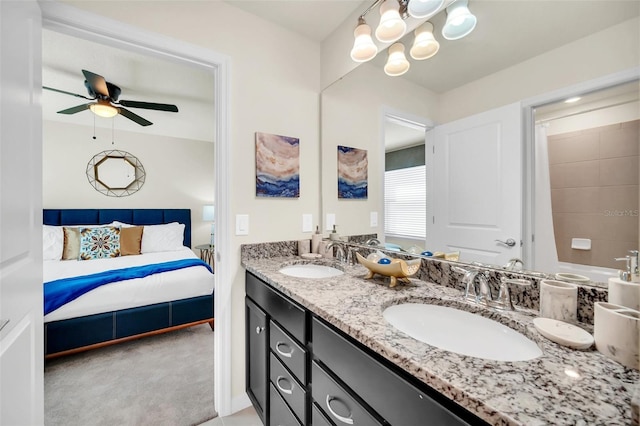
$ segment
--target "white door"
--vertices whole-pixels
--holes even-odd
[[[427,242],[431,251],[460,252],[460,261],[468,262],[473,261],[504,266],[511,258],[521,258],[522,205],[521,109],[519,104],[513,104],[439,126],[434,128],[428,138],[433,146],[427,150],[427,163],[432,165],[430,202],[433,216],[428,222]],[[508,242],[510,246],[496,241]]]
[[[19,1],[0,0],[0,322],[0,390],[0,425],[40,425],[44,423],[43,405],[43,321],[42,276],[42,121],[40,101],[41,85],[41,19],[39,7],[35,0]]]

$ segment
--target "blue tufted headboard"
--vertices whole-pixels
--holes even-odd
[[[163,224],[173,222],[178,222],[185,225],[184,241],[184,245],[191,248],[191,226],[190,209],[43,209],[43,224],[56,226],[75,225],[101,225],[110,223],[114,221],[137,225],[150,225]]]

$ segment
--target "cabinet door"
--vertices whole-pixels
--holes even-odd
[[[267,410],[268,374],[267,368],[268,358],[268,331],[267,327],[268,321],[267,315],[256,305],[246,298],[246,329],[245,333],[246,337],[246,390],[259,416],[264,424],[268,414]]]

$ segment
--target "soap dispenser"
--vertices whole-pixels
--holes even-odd
[[[608,302],[614,304],[636,310],[640,310],[640,280],[638,276],[638,250],[631,250],[628,255],[623,258],[616,258],[616,260],[622,261],[626,261],[626,270],[619,270],[619,278],[611,277],[608,281]]]
[[[329,236],[331,241],[336,241],[340,239],[339,234],[338,234],[336,229],[336,225],[334,223],[333,228],[333,229]]]
[[[626,261],[626,270],[619,270],[619,276],[620,280],[627,282],[631,282],[640,283],[640,273],[638,264],[639,254],[639,250],[630,250],[628,255],[624,257],[620,258],[615,258],[616,261]]]
[[[320,253],[320,244],[322,240],[322,235],[319,230],[319,226],[317,226],[314,234],[312,234],[311,247],[312,253]]]

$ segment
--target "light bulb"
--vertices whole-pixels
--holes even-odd
[[[448,40],[456,40],[464,37],[473,31],[477,22],[477,18],[468,10],[468,0],[457,0],[446,8],[447,16],[446,22],[442,30],[443,37]]]
[[[382,42],[392,42],[398,40],[405,34],[406,28],[406,24],[400,16],[399,11],[399,5],[396,0],[384,0],[380,7],[379,11],[381,16],[380,22],[375,33],[377,39]]]
[[[406,58],[404,52],[405,48],[402,43],[396,43],[389,47],[389,54],[387,62],[384,67],[385,73],[390,76],[399,76],[404,74],[408,71],[410,67],[410,63]]]
[[[378,50],[371,37],[371,28],[365,23],[364,19],[360,19],[359,24],[354,31],[354,38],[355,38],[353,47],[351,51],[351,58],[356,62],[365,62],[373,59],[376,55]]]
[[[430,22],[426,22],[415,30],[415,37],[414,42],[410,51],[410,54],[413,59],[422,60],[433,57],[438,51],[440,47],[439,42],[435,38],[433,34],[433,26]]]

